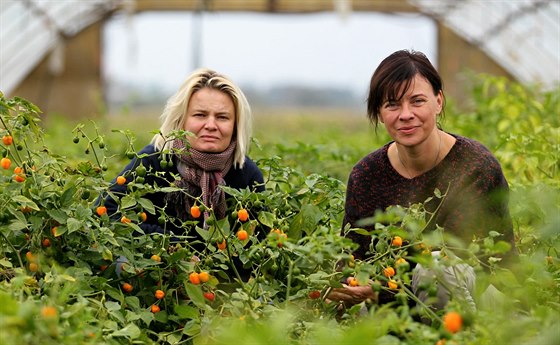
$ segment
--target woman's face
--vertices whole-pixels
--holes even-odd
[[[405,146],[416,146],[423,142],[433,133],[436,128],[436,117],[442,111],[443,96],[440,91],[436,96],[430,83],[423,77],[419,74],[417,74],[404,95],[400,101],[393,101],[385,100],[380,109],[380,120],[385,126],[388,133],[395,142]]]
[[[192,95],[187,109],[184,129],[193,133],[195,137],[189,137],[190,146],[199,152],[214,153],[219,153],[224,151],[230,144],[233,136],[235,125],[235,109],[233,101],[229,95],[219,90],[208,88],[204,88],[197,91]]]

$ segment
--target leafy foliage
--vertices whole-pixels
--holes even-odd
[[[345,187],[341,180],[354,163],[371,148],[332,131],[321,145],[297,143],[257,142],[258,150],[252,153],[265,176],[267,191],[260,193],[225,188],[231,199],[226,219],[211,219],[207,230],[187,221],[182,225],[202,238],[155,235],[135,236],[145,213],[155,213],[154,206],[144,196],[154,190],[142,182],[152,172],[138,167],[125,195],[114,195],[127,222],[98,210],[97,197],[106,193],[122,164],[136,155],[135,139],[129,130],[117,130],[105,136],[95,123],[75,125],[71,135],[46,136],[39,122],[40,109],[25,100],[0,96],[1,137],[10,136],[1,146],[3,160],[0,178],[0,343],[34,344],[38,339],[47,344],[122,344],[127,343],[246,344],[311,344],[338,343],[434,344],[442,339],[458,344],[504,343],[556,343],[559,339],[553,328],[559,321],[560,280],[558,194],[559,92],[546,92],[487,76],[478,82],[473,94],[476,112],[448,116],[446,123],[452,131],[478,139],[498,155],[512,188],[512,210],[520,253],[519,263],[503,269],[491,259],[505,248],[492,235],[468,246],[469,262],[478,270],[477,310],[473,311],[459,301],[452,301],[445,310],[435,311],[417,300],[408,288],[411,277],[410,264],[419,263],[436,269],[455,264],[456,241],[440,232],[423,233],[428,214],[421,203],[408,208],[394,207],[367,220],[376,226],[371,233],[376,256],[361,262],[350,255],[355,245],[341,235],[341,231],[359,231],[363,229],[341,229]],[[372,283],[372,289],[394,294],[395,301],[382,306],[369,302],[350,307],[327,301],[328,291],[354,278],[357,284]],[[464,318],[460,332],[449,332],[441,316],[454,309]],[[442,248],[442,260],[431,257],[430,247]],[[430,294],[434,294],[436,281],[423,287]],[[248,220],[238,218],[240,209],[248,210]],[[179,221],[164,214],[161,223]],[[156,190],[168,192],[174,189],[170,186],[158,186]],[[73,149],[69,155],[60,154],[60,147]],[[445,191],[435,191],[434,198],[445,198]],[[236,235],[241,229],[248,233],[248,239]]]

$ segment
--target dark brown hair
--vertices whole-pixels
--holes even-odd
[[[443,88],[443,84],[440,75],[425,55],[421,52],[405,50],[399,50],[386,57],[379,65],[373,74],[371,79],[367,102],[367,114],[370,121],[377,126],[379,119],[379,114],[381,107],[386,100],[392,100],[399,101],[408,90],[415,76],[418,74],[424,77],[431,85],[436,96]]]

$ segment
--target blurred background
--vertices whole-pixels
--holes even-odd
[[[39,106],[46,116],[56,114],[71,118],[88,118],[121,113],[146,113],[157,117],[166,100],[193,69],[203,66],[213,68],[229,76],[243,88],[257,113],[273,113],[279,109],[325,109],[346,114],[363,114],[369,78],[381,59],[397,49],[412,49],[423,51],[438,68],[444,79],[447,95],[459,106],[467,104],[466,93],[469,73],[487,73],[549,88],[556,86],[560,79],[560,2],[555,0],[463,0],[201,0],[0,0],[0,90],[6,95],[23,97]]]

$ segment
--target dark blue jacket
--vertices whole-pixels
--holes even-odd
[[[176,176],[180,176],[177,169],[177,157],[174,155],[167,155],[166,159],[173,158],[173,164],[162,168],[161,163],[163,155],[151,144],[143,148],[133,160],[119,174],[126,177],[127,183],[123,185],[117,185],[113,179],[109,192],[122,196],[130,191],[127,191],[128,186],[136,177],[135,169],[142,163],[147,171],[144,180],[144,185],[163,187],[173,186]],[[146,233],[172,233],[178,235],[184,235],[188,230],[184,228],[177,227],[177,222],[167,222],[163,224],[157,221],[160,216],[159,209],[164,208],[167,215],[172,217],[179,217],[173,205],[166,205],[165,192],[155,192],[142,196],[154,204],[156,211],[155,215],[147,212],[147,220],[139,223],[140,228]],[[226,185],[233,188],[240,189],[244,189],[248,187],[257,192],[264,191],[264,183],[262,173],[253,161],[246,157],[245,163],[242,169],[232,167],[224,178]],[[120,218],[121,213],[115,200],[109,196],[105,196],[103,202],[107,209],[108,215],[113,218]]]

